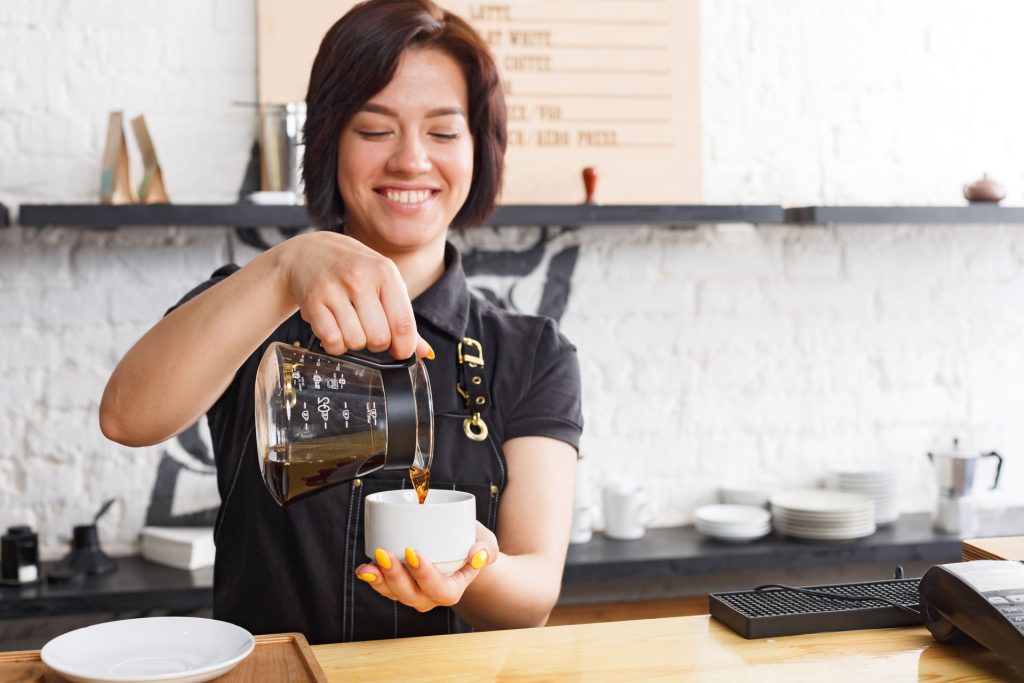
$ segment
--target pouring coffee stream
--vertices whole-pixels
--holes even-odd
[[[407,469],[421,504],[426,500],[433,449],[433,414],[429,379],[423,362],[414,357],[402,362],[385,362],[351,354],[338,357],[325,354],[314,339],[310,350],[282,343],[271,344],[262,358],[256,378],[256,435],[260,467],[265,485],[278,503],[285,506],[297,499],[382,469]]]

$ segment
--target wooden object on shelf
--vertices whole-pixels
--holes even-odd
[[[1024,537],[1018,536],[1002,537],[964,540],[962,544],[963,560],[966,561],[987,559],[992,560],[1011,560],[1024,561]]]
[[[160,166],[158,162],[154,145],[150,136],[143,116],[141,115],[132,120],[132,126],[141,154],[144,168],[143,176],[138,189],[138,200],[144,204],[165,204],[170,202],[165,186]]]
[[[131,181],[129,160],[123,126],[123,115],[121,111],[110,112],[108,120],[108,127],[106,144],[102,162],[100,197],[100,204],[131,204],[136,202],[137,198]]]
[[[327,683],[327,678],[302,633],[279,634],[255,636],[256,644],[252,654],[231,670],[216,679],[220,683],[259,683],[265,681],[287,681],[297,683]],[[5,681],[32,683],[63,683],[66,679],[55,674],[41,661],[39,651],[20,651],[16,652],[0,652],[0,680]]]
[[[584,203],[591,204],[596,204],[596,193],[597,183],[599,175],[596,167],[589,166],[582,169],[582,177],[584,186],[585,196]]]

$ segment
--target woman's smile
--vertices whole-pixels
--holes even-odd
[[[411,215],[426,209],[441,191],[431,188],[382,187],[375,189],[375,193],[381,198],[383,203],[389,210],[396,211],[405,215]]]

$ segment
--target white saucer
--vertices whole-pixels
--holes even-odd
[[[54,638],[42,648],[40,655],[45,664],[59,674],[76,683],[118,683],[158,681],[162,683],[199,683],[216,678],[234,667],[252,652],[256,641],[248,631],[232,624],[211,619],[187,617],[154,617],[109,622],[78,629]]]
[[[770,513],[763,508],[754,506],[730,504],[713,504],[699,507],[694,511],[694,516],[697,521],[714,525],[750,525],[759,526],[770,521]]]

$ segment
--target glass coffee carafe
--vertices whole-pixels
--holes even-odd
[[[415,357],[403,362],[382,362],[352,354],[336,357],[294,345],[275,343],[270,345],[261,360],[256,379],[256,435],[260,466],[264,482],[279,505],[286,505],[301,497],[382,469],[402,469],[410,471],[412,478],[427,476],[432,461],[433,441],[432,401],[428,376],[423,362]]]

